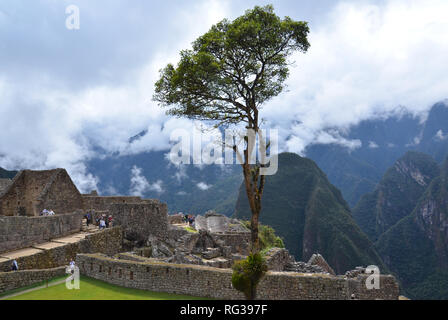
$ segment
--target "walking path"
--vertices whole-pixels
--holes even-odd
[[[51,241],[39,244],[34,245],[28,248],[13,251],[2,253],[0,253],[0,263],[3,262],[28,256],[30,256],[43,251],[52,249],[63,246],[67,244],[77,243],[82,240],[88,235],[94,233],[99,232],[98,227],[91,225],[87,228],[85,227],[81,232],[64,237],[51,240]]]

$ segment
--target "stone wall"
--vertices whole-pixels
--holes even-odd
[[[227,300],[244,299],[244,295],[232,288],[231,282],[232,274],[231,269],[221,269],[199,266],[169,264],[165,263],[129,261],[109,258],[98,254],[90,255],[79,254],[76,259],[77,264],[82,274],[93,278],[123,287],[145,290]],[[362,289],[364,279],[348,279],[341,277],[318,275],[307,276],[302,274],[269,272],[260,283],[258,290],[258,299],[265,300],[350,300],[353,293],[357,299],[386,299],[397,300],[399,295],[398,284],[393,276],[381,276],[381,282],[382,286],[380,290],[372,290]]]
[[[145,243],[150,235],[162,239],[166,239],[168,235],[168,222],[167,205],[156,200],[146,200],[146,203],[134,204],[111,204],[109,212],[113,217],[114,221],[114,225],[121,226],[123,229],[125,239],[139,243]]]
[[[169,215],[168,218],[168,223],[171,224],[183,224],[185,223],[184,219],[184,215],[182,214],[178,214],[174,215]]]
[[[7,216],[0,216],[0,253],[28,247],[32,245],[43,243],[55,238],[63,237],[80,231],[82,222],[82,214],[78,213],[72,213],[72,214],[43,217],[29,217]]]
[[[65,267],[61,267],[57,268],[44,270],[30,270],[14,272],[0,272],[0,293],[28,286],[58,277],[65,275]]]
[[[0,193],[7,189],[10,185],[12,182],[12,180],[10,179],[0,179]]]
[[[66,244],[59,247],[41,251],[34,254],[16,259],[19,266],[19,270],[46,269],[67,265],[71,259],[75,258],[78,253],[103,253],[109,255],[114,255],[122,251],[122,231],[120,227],[115,227],[100,232],[88,235],[83,239],[78,242]],[[0,263],[0,271],[6,272],[11,270],[12,260],[8,260]]]
[[[131,204],[144,203],[148,200],[144,200],[139,197],[116,196],[106,197],[91,194],[89,195],[82,195],[83,202],[85,210],[106,211],[110,210],[111,204]]]
[[[38,215],[44,209],[52,210],[57,214],[64,214],[74,212],[78,210],[83,210],[84,208],[82,196],[66,171],[61,169],[57,174],[53,176],[51,181],[46,186],[37,200],[35,207]]]
[[[290,264],[295,261],[294,260],[291,256],[288,250],[279,248],[273,248],[267,252],[266,255],[266,263],[268,267],[268,270],[273,271],[281,272],[285,270],[285,267],[289,264]]]
[[[250,233],[237,233],[233,234],[227,233],[229,234],[212,234],[215,239],[223,242],[224,245],[232,248],[232,253],[237,253],[241,255],[248,255],[250,251]]]

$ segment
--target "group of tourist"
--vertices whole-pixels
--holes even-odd
[[[190,226],[190,227],[194,227],[195,223],[195,217],[191,215],[185,215],[184,218],[184,222]]]
[[[44,209],[40,214],[40,216],[54,216],[55,214],[56,213],[52,210],[50,210]]]
[[[108,215],[104,214],[102,216],[96,219],[97,222],[100,230],[101,230],[112,227],[113,223],[113,218],[111,215],[107,216]]]
[[[96,218],[95,221],[100,230],[112,227],[113,223],[113,219],[112,215],[107,216],[106,214],[102,214],[101,216]],[[92,224],[94,212],[88,212],[84,217],[86,220],[87,227],[91,224]]]

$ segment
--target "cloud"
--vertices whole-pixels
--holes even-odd
[[[38,1],[4,0],[0,9],[0,124],[3,133],[0,137],[0,166],[10,169],[45,169],[65,166],[82,193],[96,189],[99,179],[88,172],[84,163],[89,159],[117,152],[126,155],[149,151],[169,150],[171,133],[176,127],[194,131],[192,121],[167,117],[164,110],[151,100],[158,71],[168,63],[178,61],[179,51],[190,47],[190,43],[217,22],[226,17],[234,18],[256,3],[252,1],[175,1],[169,2],[135,1],[131,4],[124,1],[97,2],[85,0],[62,1],[42,0]],[[337,143],[351,149],[361,147],[360,141],[344,139],[343,132],[360,121],[397,112],[397,107],[404,106],[416,115],[426,111],[433,103],[447,98],[448,76],[448,40],[447,0],[391,0],[378,3],[373,1],[328,1],[313,18],[310,40],[312,46],[308,53],[295,55],[288,90],[265,105],[262,114],[269,126],[280,131],[280,149],[302,153],[312,143]],[[81,28],[78,32],[65,29],[65,6],[72,4],[80,6]],[[308,19],[302,13],[302,6],[310,6],[286,1],[273,4],[294,19]],[[162,188],[162,184],[149,184],[137,179],[134,192],[140,193],[141,188]],[[149,132],[141,138],[129,144],[129,138],[145,130]]]
[[[439,130],[435,136],[434,139],[439,141],[443,141],[447,139],[448,139],[448,133],[445,135],[442,130]]]
[[[144,197],[147,192],[153,191],[161,195],[164,191],[163,186],[163,181],[159,180],[152,184],[147,180],[143,174],[143,169],[133,165],[131,172],[131,178],[130,195]]]
[[[212,186],[205,184],[207,183],[201,182],[197,184],[197,186],[200,190],[205,191],[211,188]]]
[[[369,148],[371,149],[375,149],[379,148],[379,145],[376,143],[372,141],[370,141],[369,144]]]
[[[331,128],[348,128],[363,120],[382,117],[395,113],[401,105],[415,115],[426,112],[435,103],[447,98],[448,76],[448,66],[445,61],[448,54],[448,21],[445,14],[448,10],[448,2],[443,0],[419,1],[392,0],[378,3],[372,1],[340,2],[328,14],[320,25],[316,25],[311,29],[310,38],[311,48],[307,54],[299,54],[294,57],[295,66],[291,68],[288,91],[266,104],[263,114],[271,126],[279,128],[287,149],[300,152],[309,144],[317,141],[322,131]]]
[[[137,1],[130,5],[124,1],[111,1],[106,4],[83,0],[63,1],[40,0],[31,2],[19,0],[2,3],[0,19],[0,102],[0,125],[6,134],[0,135],[0,166],[10,169],[42,169],[58,167],[65,167],[81,191],[90,192],[98,183],[98,178],[87,172],[84,162],[105,153],[135,154],[146,151],[156,151],[169,149],[169,137],[173,128],[191,127],[190,121],[166,117],[164,110],[151,100],[154,84],[158,77],[158,71],[168,62],[175,61],[179,52],[214,23],[225,17],[227,12],[226,2],[212,1],[176,1],[161,4],[150,1]],[[65,27],[65,7],[70,4],[79,5],[81,17],[81,27],[79,31],[68,31]],[[144,130],[149,132],[142,139],[129,144],[130,137]]]

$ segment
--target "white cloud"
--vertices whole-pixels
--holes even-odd
[[[197,184],[197,186],[200,190],[205,191],[211,188],[212,186],[205,184],[207,183],[201,182]]]
[[[442,130],[439,130],[434,138],[434,139],[439,141],[443,141],[447,139],[448,139],[448,133],[445,135]]]
[[[375,149],[379,148],[379,145],[376,143],[372,141],[370,141],[369,144],[369,148],[371,149]]]
[[[158,71],[169,62],[176,61],[179,51],[189,45],[194,39],[228,14],[227,2],[214,1],[199,1],[187,6],[189,10],[169,10],[173,23],[166,22],[172,32],[168,44],[157,41],[153,51],[144,53],[147,47],[133,48],[133,56],[124,50],[119,39],[109,42],[99,39],[99,50],[106,50],[114,43],[113,57],[119,52],[126,57],[130,57],[129,61],[116,60],[110,65],[119,65],[115,69],[105,68],[99,58],[95,60],[98,64],[87,70],[75,70],[85,66],[79,61],[88,61],[82,56],[94,53],[87,50],[93,43],[84,30],[95,30],[101,35],[104,30],[100,23],[124,15],[125,26],[134,31],[136,25],[155,24],[149,20],[142,19],[141,13],[131,9],[123,11],[122,3],[115,3],[100,10],[96,5],[89,2],[82,2],[81,14],[84,18],[79,34],[82,41],[77,48],[84,48],[79,57],[59,57],[55,67],[48,63],[57,40],[69,37],[64,27],[44,28],[53,31],[34,33],[30,38],[41,38],[49,52],[39,52],[37,57],[33,55],[22,61],[10,61],[30,68],[16,69],[10,72],[4,68],[0,73],[0,126],[5,134],[0,135],[0,166],[10,169],[42,169],[58,167],[66,168],[81,191],[89,192],[97,186],[98,178],[88,173],[84,164],[86,160],[98,156],[96,146],[109,153],[118,152],[124,155],[169,148],[169,138],[173,128],[192,127],[191,121],[166,117],[165,112],[152,99],[154,84],[158,77]],[[58,16],[53,16],[60,4],[47,2],[48,24],[58,23]],[[128,139],[146,128],[149,134],[129,145]],[[146,62],[134,69],[134,55],[140,60],[147,55]],[[98,14],[98,22],[94,25],[88,25],[94,13]],[[138,38],[133,45],[148,43],[151,39]],[[73,67],[72,74],[67,78],[63,66]],[[13,57],[23,57],[19,52],[2,52]],[[157,182],[151,186],[156,192],[161,191],[161,185]],[[154,38],[159,37],[159,31],[151,31]],[[137,180],[135,193],[140,193],[139,185]],[[124,32],[116,37],[130,37]],[[4,33],[0,33],[0,41],[4,40]],[[24,41],[19,36],[14,43]],[[33,23],[38,24],[42,22],[33,18]],[[104,60],[110,60],[104,51]],[[96,77],[100,73],[107,77]],[[4,23],[13,23],[9,19]],[[70,47],[64,52],[71,52]],[[41,7],[33,9],[46,10]]]
[[[65,166],[82,192],[89,192],[96,188],[99,179],[87,172],[85,161],[97,156],[97,146],[109,153],[133,154],[153,150],[169,149],[169,137],[174,128],[193,130],[193,123],[187,120],[170,118],[151,99],[158,71],[168,63],[178,61],[179,51],[190,47],[190,43],[222,18],[238,16],[242,12],[231,12],[229,1],[204,1],[186,6],[191,10],[168,10],[173,19],[155,24],[169,33],[154,32],[147,38],[127,39],[138,30],[149,29],[146,18],[136,8],[123,12],[122,2],[115,2],[100,11],[93,2],[83,1],[81,15],[85,14],[79,36],[89,35],[88,23],[94,24],[93,11],[98,14],[99,23],[92,34],[106,35],[101,23],[115,21],[117,16],[123,15],[123,26],[131,26],[131,32],[121,34],[113,41],[100,37],[96,48],[94,39],[89,37],[80,41],[65,33],[57,34],[58,28],[39,27],[14,37],[0,31],[0,41],[7,44],[0,54],[0,125],[3,133],[0,138],[0,166],[10,169],[43,169]],[[311,143],[336,143],[352,149],[362,146],[360,141],[349,141],[341,136],[342,131],[362,120],[395,112],[397,107],[406,106],[414,113],[424,112],[435,102],[447,98],[448,78],[448,18],[448,2],[444,0],[391,0],[377,4],[373,1],[340,2],[326,15],[322,13],[318,23],[312,25],[310,37],[311,48],[307,54],[295,56],[296,66],[290,69],[289,90],[267,104],[262,113],[269,126],[279,129],[281,149],[301,153]],[[162,182],[152,184],[136,178],[134,192],[146,189],[163,190]],[[2,30],[13,30],[10,13],[1,18]],[[52,15],[52,7],[47,7],[48,18],[44,21],[52,26],[61,19]],[[144,130],[148,130],[148,134],[130,145],[127,139]],[[22,20],[29,16],[34,24],[43,23],[31,9]],[[21,49],[21,45],[39,48],[39,53]],[[296,18],[296,8],[291,4],[291,17]],[[107,62],[103,65],[97,51],[104,55]],[[96,54],[93,65],[87,64],[92,54]],[[72,49],[77,56],[63,56]],[[98,50],[82,51],[91,45]],[[27,39],[33,39],[43,46],[37,46]],[[120,44],[124,37],[127,45]],[[5,61],[13,66],[8,69]],[[56,48],[59,40],[64,42]],[[183,177],[180,171],[178,179]]]
[[[322,130],[329,128],[347,128],[358,123],[362,120],[379,117],[396,112],[398,107],[404,106],[415,114],[425,112],[435,103],[447,98],[448,76],[448,65],[445,61],[448,54],[448,20],[445,15],[448,10],[448,2],[443,0],[418,1],[393,0],[375,4],[373,1],[347,2],[340,2],[321,25],[317,25],[311,30],[310,37],[311,48],[307,54],[298,54],[294,57],[295,65],[291,70],[291,76],[289,80],[289,90],[266,105],[263,116],[269,120],[271,125],[279,128],[283,138],[288,140],[284,148],[294,151],[301,151],[309,144],[315,142]]]
[[[159,194],[164,193],[163,185],[163,181],[159,180],[152,184],[143,176],[143,170],[137,166],[133,166],[131,173],[131,181],[130,194],[134,196],[138,196],[142,197],[148,192],[153,191]]]

